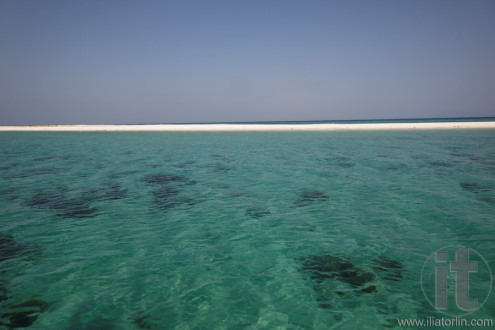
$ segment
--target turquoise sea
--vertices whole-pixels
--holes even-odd
[[[422,291],[432,291],[431,268],[423,267],[428,257],[444,246],[468,246],[480,253],[495,275],[495,130],[460,130],[281,132],[0,132],[0,328],[30,327],[36,329],[374,329],[397,326],[397,319],[443,317],[428,302]],[[471,297],[482,297],[491,280],[489,269],[478,258],[479,270],[471,275]],[[465,317],[495,319],[495,293],[490,294],[481,308]],[[455,290],[455,279],[449,271],[448,296]]]

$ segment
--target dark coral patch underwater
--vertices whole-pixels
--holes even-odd
[[[29,207],[41,209],[48,209],[53,211],[57,216],[61,216],[67,218],[84,218],[97,216],[99,213],[97,208],[93,206],[93,203],[106,200],[115,200],[124,198],[128,196],[128,189],[121,186],[119,183],[113,181],[102,186],[94,187],[89,187],[79,190],[72,191],[63,185],[56,188],[46,189],[40,189],[34,192],[30,199],[24,201],[22,204]]]
[[[24,246],[14,240],[13,236],[6,234],[1,234],[0,232],[0,262],[14,257],[21,254],[24,250]]]
[[[179,188],[182,185],[188,185],[195,184],[196,182],[184,176],[165,173],[155,174],[147,175],[144,179],[145,183],[157,185],[156,189],[150,190],[153,197],[155,207],[164,210],[183,205],[193,205],[196,201],[194,198],[186,196],[181,196]]]
[[[228,166],[222,164],[218,164],[214,166],[213,171],[213,172],[220,173],[225,173],[231,170],[232,168]]]
[[[331,308],[330,301],[334,295],[342,296],[346,293],[340,288],[336,289],[328,280],[335,279],[350,286],[349,290],[354,292],[363,293],[373,293],[377,291],[376,286],[372,284],[375,278],[374,274],[366,271],[359,267],[353,264],[346,258],[329,255],[311,255],[299,258],[303,263],[301,270],[310,274],[310,278],[316,282],[313,289],[321,295],[316,299],[320,308]]]
[[[460,184],[461,188],[474,194],[475,194],[476,198],[481,201],[491,203],[495,203],[495,196],[493,193],[493,187],[490,185],[484,183],[470,182],[461,182]]]
[[[310,278],[319,282],[321,282],[329,278],[336,278],[342,282],[349,284],[354,288],[360,287],[373,280],[375,276],[371,273],[367,272],[351,263],[347,258],[338,257],[330,255],[316,256],[318,255],[310,255],[310,256],[302,258],[303,262],[302,269],[311,272]]]
[[[37,247],[29,245],[16,241],[12,235],[0,233],[0,262],[13,258],[23,258],[29,260],[31,260],[39,256],[41,252]]]
[[[105,193],[105,198],[111,200],[121,199],[127,197],[128,193],[128,189],[127,188],[123,188],[120,184],[116,183],[111,183],[107,185]]]
[[[368,271],[351,263],[348,258],[328,254],[324,255],[311,255],[297,259],[302,262],[301,272],[309,273],[309,278],[315,282],[313,289],[321,295],[317,298],[318,304],[321,308],[331,308],[330,300],[336,297],[346,295],[345,291],[350,291],[358,293],[373,293],[377,292],[377,288],[374,283],[376,278],[375,274],[386,280],[398,281],[403,278],[403,274],[404,270],[402,264],[398,261],[390,259],[384,256],[380,256],[372,261],[372,267],[375,273]],[[333,279],[349,285],[348,289],[341,287],[336,288]]]
[[[172,174],[164,173],[160,173],[158,174],[152,174],[148,175],[144,178],[144,182],[150,184],[158,184],[163,185],[161,184],[178,183],[186,183],[190,184],[195,183],[194,181],[184,176]]]
[[[294,203],[295,206],[305,206],[311,204],[315,202],[321,202],[329,200],[329,196],[323,192],[314,190],[306,190],[302,192],[300,196]]]
[[[388,280],[397,281],[403,278],[403,274],[404,270],[402,264],[398,261],[390,259],[385,256],[380,256],[373,260],[373,269],[383,278]]]
[[[49,304],[35,298],[19,303],[15,301],[16,297],[8,290],[9,281],[0,278],[0,302],[1,304],[0,325],[8,329],[21,328],[28,327],[32,325],[39,315]],[[3,262],[10,259],[15,259],[19,260],[26,259],[32,260],[40,256],[41,251],[36,248],[17,241],[11,235],[0,233],[0,264],[3,268],[0,274],[8,272],[3,267]]]
[[[270,215],[272,213],[265,207],[250,207],[246,210],[245,215],[254,218],[259,218]]]
[[[154,202],[155,206],[163,210],[182,205],[191,205],[195,202],[192,198],[180,196],[179,194],[179,190],[174,187],[168,186],[161,186],[152,190],[152,194],[154,198]]]
[[[469,191],[473,193],[477,193],[488,192],[491,190],[489,186],[487,185],[474,182],[461,182],[460,184],[461,188],[467,191]]]
[[[24,202],[24,205],[35,208],[48,209],[52,210],[57,215],[69,218],[74,218],[93,217],[97,215],[97,209],[91,206],[89,197],[83,195],[76,197],[69,197],[65,192],[60,190],[54,191],[46,191],[40,190],[35,193],[32,198]]]
[[[132,319],[132,323],[138,327],[140,329],[151,329],[153,326],[150,321],[150,314],[147,313],[142,311],[142,312],[136,314],[135,316],[136,317]]]
[[[29,327],[35,322],[38,317],[49,305],[49,304],[43,301],[33,298],[33,299],[17,304],[13,304],[5,306],[7,311],[0,315],[1,318],[0,325],[6,326],[8,329],[23,328]]]
[[[351,162],[341,162],[337,163],[337,166],[344,168],[351,168],[355,166],[355,164]]]

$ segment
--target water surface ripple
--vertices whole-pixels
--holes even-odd
[[[396,318],[441,317],[425,300],[419,282],[421,269],[427,257],[442,246],[458,244],[473,246],[492,266],[495,259],[495,132],[491,130],[424,131],[246,132],[191,133],[169,132],[0,133],[0,169],[0,323],[7,328],[27,326],[55,329],[83,328],[274,329],[374,328],[395,326]],[[495,303],[493,297],[471,317],[494,318]]]

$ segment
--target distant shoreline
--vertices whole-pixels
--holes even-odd
[[[333,123],[319,124],[164,124],[142,125],[29,125],[7,126],[0,126],[0,131],[97,131],[202,131],[325,131],[348,130],[412,130],[416,129],[420,130],[429,129],[495,129],[495,121],[486,121],[484,122],[420,122],[416,123],[412,122],[402,123],[362,123],[340,124]]]

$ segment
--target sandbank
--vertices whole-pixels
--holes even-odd
[[[495,121],[487,121],[485,122],[426,122],[414,123],[410,122],[404,123],[334,123],[308,124],[293,124],[289,123],[279,124],[162,124],[140,125],[31,125],[9,126],[0,126],[0,131],[108,131],[325,131],[348,130],[412,130],[445,129],[495,129]]]

